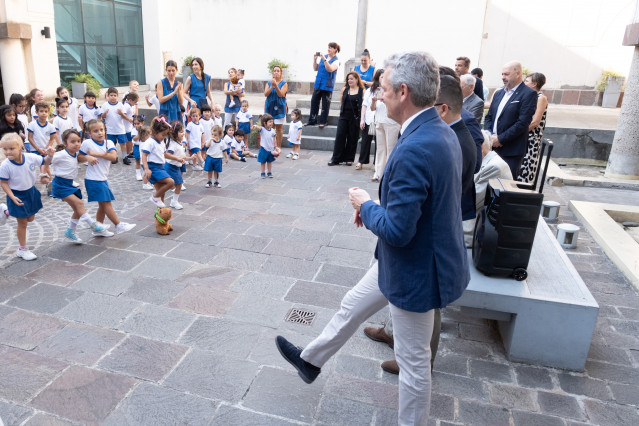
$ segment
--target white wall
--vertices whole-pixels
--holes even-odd
[[[26,93],[34,87],[41,89],[47,97],[55,96],[55,90],[59,85],[60,81],[55,34],[53,0],[5,0],[1,6],[2,12],[0,16],[7,22],[27,23],[31,25],[32,33],[32,40],[22,40],[22,57],[15,57],[10,65],[2,64],[3,77],[8,73],[26,73],[27,77],[21,87],[6,88],[11,92]],[[46,26],[50,27],[51,38],[47,39],[39,32]]]
[[[533,2],[517,0],[488,0],[484,31],[487,36],[482,42],[479,66],[484,70],[484,82],[490,87],[501,86],[501,69],[503,64],[511,60],[519,60],[532,72],[543,72],[547,78],[546,88],[560,88],[564,86],[595,86],[603,69],[610,69],[628,75],[633,48],[621,46],[626,26],[633,15],[636,0],[573,0],[569,1],[547,0],[537,0]]]

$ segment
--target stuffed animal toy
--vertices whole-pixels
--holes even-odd
[[[158,208],[154,216],[155,218],[155,224],[156,232],[161,235],[168,235],[173,229],[169,221],[171,219],[172,213],[170,208]]]

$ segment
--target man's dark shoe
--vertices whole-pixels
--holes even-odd
[[[297,369],[299,375],[305,383],[309,384],[312,383],[321,372],[321,368],[316,367],[302,359],[300,355],[303,349],[294,345],[281,336],[276,336],[276,345],[281,355],[292,365]]]
[[[397,375],[399,374],[400,370],[396,360],[388,360],[390,361],[385,361],[381,364],[381,368],[386,372]]]
[[[382,342],[388,344],[392,349],[394,346],[394,339],[386,334],[383,327],[378,328],[372,327],[366,327],[364,330],[365,335],[371,339],[375,341]]]

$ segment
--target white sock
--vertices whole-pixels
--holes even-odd
[[[93,224],[94,220],[87,214],[89,213],[85,213],[78,219],[87,223],[89,226]],[[77,219],[76,222],[77,224]]]
[[[178,202],[180,194],[178,194],[174,193],[172,197],[173,201]]]
[[[136,169],[136,177],[140,177],[141,175],[141,169]]]
[[[78,224],[79,220],[77,219],[70,219],[69,224],[69,228],[73,230],[75,230]]]

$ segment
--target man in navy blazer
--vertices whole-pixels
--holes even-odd
[[[304,349],[298,348],[279,335],[275,340],[279,351],[297,370],[304,381],[311,383],[320,372],[320,368],[339,350],[367,318],[389,304],[394,324],[394,348],[400,370],[399,383],[399,425],[427,424],[430,406],[430,341],[433,328],[434,310],[445,306],[460,297],[470,278],[461,222],[462,154],[455,132],[440,118],[434,106],[440,80],[438,65],[431,55],[423,52],[409,52],[399,55],[394,55],[386,61],[382,83],[383,97],[389,117],[402,124],[400,137],[387,163],[380,186],[380,203],[374,202],[366,191],[354,187],[349,192],[349,198],[356,212],[355,223],[366,227],[378,237],[376,256],[378,261],[344,298],[340,308],[317,338]]]
[[[528,128],[531,122],[537,106],[537,93],[522,83],[522,68],[519,62],[514,61],[506,64],[502,70],[502,79],[504,87],[496,91],[485,119],[484,129],[492,133],[493,149],[509,165],[514,179],[516,179],[524,156],[526,152],[528,140]]]

